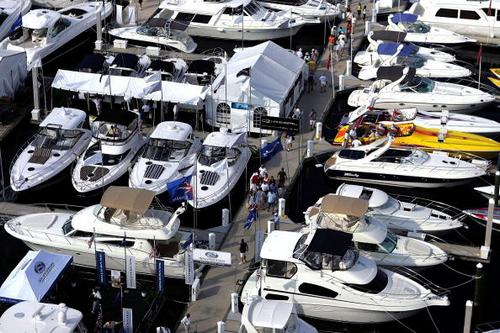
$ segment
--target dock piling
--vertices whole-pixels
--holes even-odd
[[[309,158],[313,157],[314,145],[314,140],[307,140],[306,157]]]
[[[350,60],[346,60],[346,66],[345,75],[348,76],[352,75],[352,61]]]
[[[484,245],[483,246],[482,245],[480,250],[481,258],[486,259],[488,258],[491,246],[493,216],[495,205],[495,200],[490,198],[488,204],[488,210],[486,226]]]
[[[239,312],[238,309],[238,293],[233,292],[232,294],[231,292],[231,313],[235,314]]]
[[[495,177],[494,196],[494,205],[497,206],[498,206],[499,193],[500,185],[500,171],[497,170],[495,173]],[[499,164],[497,164],[497,169],[499,166]]]
[[[465,309],[464,322],[463,333],[470,333],[471,324],[472,320],[473,303],[471,300],[467,300],[465,304]]]
[[[275,230],[275,225],[274,221],[271,221],[271,220],[267,222],[267,233],[269,234],[273,231]]]
[[[285,208],[286,202],[285,198],[280,198],[278,202],[278,213],[279,217],[285,217]]]
[[[209,245],[209,249],[211,250],[215,250],[216,246],[216,234],[212,232],[208,234]]]
[[[338,87],[339,91],[341,91],[345,89],[345,75],[339,75],[338,77],[339,81],[339,85]]]
[[[40,103],[39,96],[38,75],[38,68],[39,67],[35,66],[32,69],[32,74],[33,94],[33,98],[34,104],[33,109],[31,112],[33,121],[40,121]]]
[[[225,325],[224,321],[218,321],[217,324],[217,333],[224,333],[225,331]]]
[[[222,211],[222,226],[224,226],[224,227],[229,225],[229,209],[225,208],[223,208]]]
[[[321,140],[322,136],[322,122],[316,122],[315,127],[315,139],[317,140]]]
[[[369,36],[368,35],[372,28],[372,22],[370,21],[365,21],[365,33],[364,31],[365,36]]]

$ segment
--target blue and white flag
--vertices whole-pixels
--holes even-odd
[[[20,13],[18,17],[11,27],[9,31],[9,34],[13,32],[17,29],[21,27],[22,27],[22,16]]]
[[[269,143],[268,143],[263,147],[262,148],[260,152],[261,158],[265,161],[269,160],[275,155],[279,152],[283,150],[283,148],[280,136],[273,141]]]
[[[244,229],[250,229],[250,228],[255,220],[256,222],[256,220],[258,216],[256,207],[252,207],[254,208],[250,208],[249,211],[247,218],[244,225]]]
[[[167,190],[169,197],[169,204],[173,204],[186,201],[193,199],[193,189],[191,183],[192,174],[188,176],[183,177],[167,183]]]
[[[191,233],[184,243],[183,243],[181,247],[183,249],[181,250],[186,250],[193,242],[193,234]]]

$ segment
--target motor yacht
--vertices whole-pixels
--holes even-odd
[[[424,58],[416,55],[412,55],[412,49],[404,44],[390,43],[381,43],[378,47],[370,63],[362,66],[357,77],[362,80],[369,80],[377,78],[377,70],[381,67],[402,66],[416,69],[416,75],[421,77],[440,78],[457,78],[471,76],[471,71],[465,67],[455,64]]]
[[[149,208],[155,196],[154,192],[142,189],[133,189],[126,187],[109,187],[102,197],[100,203],[83,209],[74,214],[57,212],[31,214],[17,217],[4,224],[5,229],[10,235],[23,241],[32,249],[49,251],[73,256],[73,265],[96,268],[95,251],[103,251],[106,255],[106,269],[123,271],[125,266],[125,254],[134,256],[136,261],[136,270],[137,274],[156,275],[155,259],[162,259],[165,263],[165,276],[175,278],[184,278],[184,260],[183,245],[192,235],[188,232],[179,231],[179,215],[185,211],[185,206],[181,206],[173,213],[168,211]]]
[[[31,7],[31,0],[0,0],[0,40],[3,40],[9,34],[11,30],[16,24],[21,17],[28,12]]]
[[[112,7],[110,2],[103,3],[98,1],[73,5],[57,11],[45,9],[38,9],[32,10],[22,17],[22,27],[11,33],[9,37],[4,39],[0,44],[1,48],[17,51],[25,51],[27,56],[28,71],[37,63],[96,25],[96,12],[100,11],[102,20],[106,19],[112,12]]]
[[[164,193],[167,189],[167,183],[176,179],[187,176],[186,172],[192,174],[198,153],[201,148],[201,141],[193,136],[192,129],[190,125],[181,122],[168,121],[158,124],[150,136],[147,143],[140,156],[135,163],[130,173],[129,182],[129,186],[135,188],[143,188],[153,191],[157,195]]]
[[[156,16],[183,22],[187,25],[186,33],[191,36],[232,40],[244,40],[255,41],[281,38],[295,35],[305,23],[300,16],[284,11],[275,12],[267,9],[253,0],[234,0],[212,1],[190,0],[165,0],[160,5],[160,11]]]
[[[408,148],[391,148],[393,138],[389,136],[367,145],[341,149],[325,162],[324,171],[329,178],[357,182],[403,187],[415,187],[426,188],[449,187],[465,184],[475,178],[485,175],[489,165],[482,160],[469,162],[448,156],[446,152],[438,152],[428,153],[418,149]]]
[[[436,202],[428,199],[397,195],[394,197],[381,190],[370,187],[343,183],[336,190],[337,195],[366,200],[368,201],[368,210],[366,215],[374,218],[386,224],[389,229],[399,232],[405,232],[432,233],[430,234],[443,233],[463,227],[462,221],[464,217],[461,211],[456,208],[441,202]]]
[[[92,137],[90,130],[82,128],[86,119],[86,115],[84,111],[72,108],[59,107],[61,108],[54,108],[40,124],[38,132],[20,150],[15,158],[10,170],[10,184],[12,189],[17,192],[35,188],[42,184],[46,185],[49,180],[56,181],[55,177],[72,164],[87,147]]]
[[[291,1],[277,0],[257,0],[261,5],[274,11],[284,11],[299,15],[309,23],[318,23],[327,20],[329,21],[334,19],[340,15],[340,10],[338,5],[334,5],[326,1],[312,0],[295,0]]]
[[[193,189],[193,199],[188,203],[197,209],[204,208],[217,203],[227,196],[237,183],[246,168],[251,156],[251,152],[246,143],[246,133],[234,134],[229,132],[222,127],[219,132],[212,132],[204,140],[200,154],[197,160],[195,172],[191,180],[191,185]]]
[[[442,45],[451,44],[451,45],[464,43],[475,42],[475,40],[443,28],[439,28],[426,24],[419,20],[417,15],[406,13],[397,13],[395,14],[390,14],[388,18],[388,25],[386,29],[387,30],[406,33],[405,40],[409,42],[428,44],[438,44]]]
[[[452,54],[430,47],[416,46],[418,45],[406,41],[406,33],[386,30],[380,31],[371,31],[367,36],[369,43],[365,51],[358,51],[353,60],[356,63],[360,65],[369,65],[378,60],[383,62],[388,58],[392,57],[392,55],[379,54],[377,51],[380,46],[384,44],[390,45],[389,47],[397,51],[394,55],[404,54],[408,55],[408,57],[416,57],[428,60],[432,60],[449,63],[455,61],[456,57]]]
[[[241,324],[238,333],[255,333],[271,331],[278,333],[317,333],[318,331],[314,327],[298,317],[293,303],[290,303],[277,300],[269,300],[259,297],[255,297],[247,304],[243,308],[241,316]]]
[[[154,46],[165,47],[169,49],[178,50],[187,53],[193,53],[198,46],[186,32],[188,26],[185,22],[167,19],[160,16],[167,14],[167,11],[161,11],[156,17],[152,17],[140,26],[131,26],[115,28],[110,30],[108,33],[116,38],[127,40],[134,44],[139,44],[145,46]]]
[[[476,111],[485,107],[490,104],[495,100],[494,96],[475,88],[447,82],[438,82],[427,78],[415,76],[416,70],[412,68],[397,66],[390,67],[380,67],[377,71],[377,81],[373,82],[370,87],[353,91],[348,98],[348,103],[350,106],[357,107],[364,105],[370,105],[370,100],[374,99],[373,107],[379,109],[390,109],[413,108],[424,111],[439,111],[446,109],[452,112],[469,113]]]
[[[130,164],[145,142],[144,138],[139,131],[138,115],[129,111],[107,111],[98,115],[91,125],[92,135],[92,139],[84,153],[79,158],[73,170],[72,177],[72,183],[75,189],[80,193],[86,193],[107,186],[127,173]]]
[[[419,19],[428,24],[447,29],[471,38],[483,37],[490,38],[496,38],[500,36],[500,20],[499,22],[500,4],[498,1],[480,1],[458,0],[420,0],[412,5],[408,11],[410,14],[418,15]]]
[[[446,296],[438,295],[428,288],[402,275],[383,268],[378,268],[374,261],[364,257],[351,249],[352,235],[335,230],[325,229],[318,229],[313,233],[303,234],[299,232],[275,231],[268,234],[261,250],[262,263],[260,268],[255,271],[246,282],[241,293],[241,302],[246,303],[258,294],[265,298],[293,302],[299,315],[327,321],[336,321],[356,323],[376,323],[404,319],[430,306],[447,306],[449,302]]]

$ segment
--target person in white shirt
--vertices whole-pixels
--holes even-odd
[[[295,109],[292,116],[293,119],[300,119],[302,114],[302,113],[300,109],[301,108],[296,107],[298,108],[295,108]]]
[[[362,145],[362,142],[357,138],[355,138],[352,142],[352,147],[358,147]]]
[[[181,322],[181,324],[184,328],[185,329],[185,333],[189,333],[190,331],[191,322],[190,315],[188,312],[182,319]]]
[[[264,178],[267,173],[267,170],[265,166],[263,165],[262,164],[259,168],[259,176],[262,180]]]
[[[299,48],[299,49],[296,53],[297,56],[302,59],[303,57],[303,55],[302,48]]]
[[[323,74],[319,77],[320,85],[320,91],[321,93],[326,92],[327,83],[327,79],[325,75]]]

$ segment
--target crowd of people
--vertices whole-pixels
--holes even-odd
[[[277,173],[277,180],[272,176],[269,175],[265,166],[261,165],[258,171],[253,173],[250,179],[250,185],[247,205],[249,209],[264,210],[274,213],[276,210],[278,198],[283,197],[287,175],[283,168]]]

